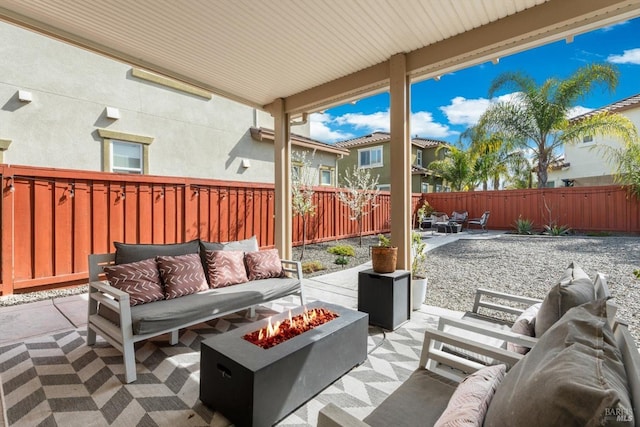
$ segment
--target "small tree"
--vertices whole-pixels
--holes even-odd
[[[343,178],[346,184],[344,191],[338,192],[338,199],[350,209],[350,220],[357,222],[359,239],[359,245],[362,246],[362,223],[363,217],[369,214],[372,209],[376,207],[375,202],[379,193],[377,188],[378,182],[378,176],[372,177],[369,169],[359,169],[354,165],[352,170],[346,168]]]
[[[315,180],[315,176],[311,160],[307,158],[307,152],[294,152],[292,157],[294,162],[292,166],[292,211],[294,215],[300,215],[302,222],[302,249],[300,255],[300,260],[303,259],[306,246],[306,240],[308,217],[315,215],[316,207],[313,201],[314,192],[313,187]]]

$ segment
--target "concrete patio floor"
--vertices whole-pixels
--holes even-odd
[[[77,295],[0,308],[0,322],[3,326],[3,331],[0,337],[0,345],[19,342],[32,337],[47,335],[66,330],[82,327],[86,325],[88,298],[87,294]],[[359,266],[325,275],[303,279],[308,300],[321,300],[357,309],[357,298],[358,272],[371,268],[371,262]],[[474,233],[463,232],[451,234],[433,233],[427,231],[422,233],[427,240],[427,251],[463,239],[487,239],[499,237],[502,232]],[[422,314],[439,316],[443,314],[459,317],[459,313],[437,307],[423,305],[420,310],[413,312],[412,316],[418,317]]]

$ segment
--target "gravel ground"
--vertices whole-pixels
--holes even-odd
[[[575,261],[593,278],[597,272],[606,273],[610,290],[619,307],[618,316],[628,322],[635,339],[640,343],[640,281],[633,276],[633,271],[640,267],[640,237],[528,237],[507,235],[498,239],[484,240],[461,240],[435,249],[429,253],[428,288],[426,304],[455,310],[466,311],[471,309],[476,288],[481,287],[542,299],[559,278],[570,262]]]
[[[345,269],[354,267],[367,262],[371,260],[370,251],[370,247],[378,244],[377,234],[373,236],[363,236],[362,246],[360,246],[358,238],[343,239],[338,241],[330,241],[322,243],[312,244],[306,246],[304,256],[301,261],[303,264],[309,261],[317,261],[321,262],[325,269],[311,273],[305,273],[304,277],[312,277],[327,274]],[[349,264],[345,266],[335,264],[336,256],[327,252],[328,249],[337,245],[351,245],[355,250],[357,256],[349,258]],[[293,260],[300,260],[300,254],[303,247],[293,247]]]

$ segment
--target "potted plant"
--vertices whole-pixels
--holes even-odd
[[[390,239],[381,234],[378,237],[378,246],[372,246],[371,250],[373,270],[378,273],[391,273],[396,270],[397,258],[397,247],[391,246]]]
[[[426,269],[427,265],[426,244],[422,239],[421,233],[413,232],[411,246],[412,253],[411,274],[412,298],[412,306],[413,310],[418,310],[426,298],[427,284]]]

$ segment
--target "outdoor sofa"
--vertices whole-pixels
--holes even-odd
[[[299,262],[278,259],[277,250],[259,251],[255,236],[246,240],[224,243],[195,240],[179,244],[157,245],[115,243],[116,252],[112,254],[89,255],[89,300],[87,332],[87,345],[94,345],[98,334],[123,353],[126,383],[137,380],[134,343],[164,334],[170,334],[170,344],[177,344],[179,329],[246,309],[253,315],[254,306],[290,295],[299,295],[301,304],[305,303],[302,282],[302,270]],[[104,273],[109,280],[102,280]]]
[[[547,296],[538,311],[544,330],[538,337],[517,341],[529,350],[525,354],[447,331],[427,328],[418,369],[362,421],[332,404],[326,406],[319,412],[318,427],[411,426],[426,426],[483,425],[487,427],[523,425],[532,426],[584,426],[591,425],[640,426],[640,353],[625,324],[618,320],[610,321],[615,308],[606,297],[599,299],[592,281],[590,290],[580,268],[572,264]],[[580,302],[583,297],[589,301],[569,307]],[[473,330],[482,335],[481,327]]]

